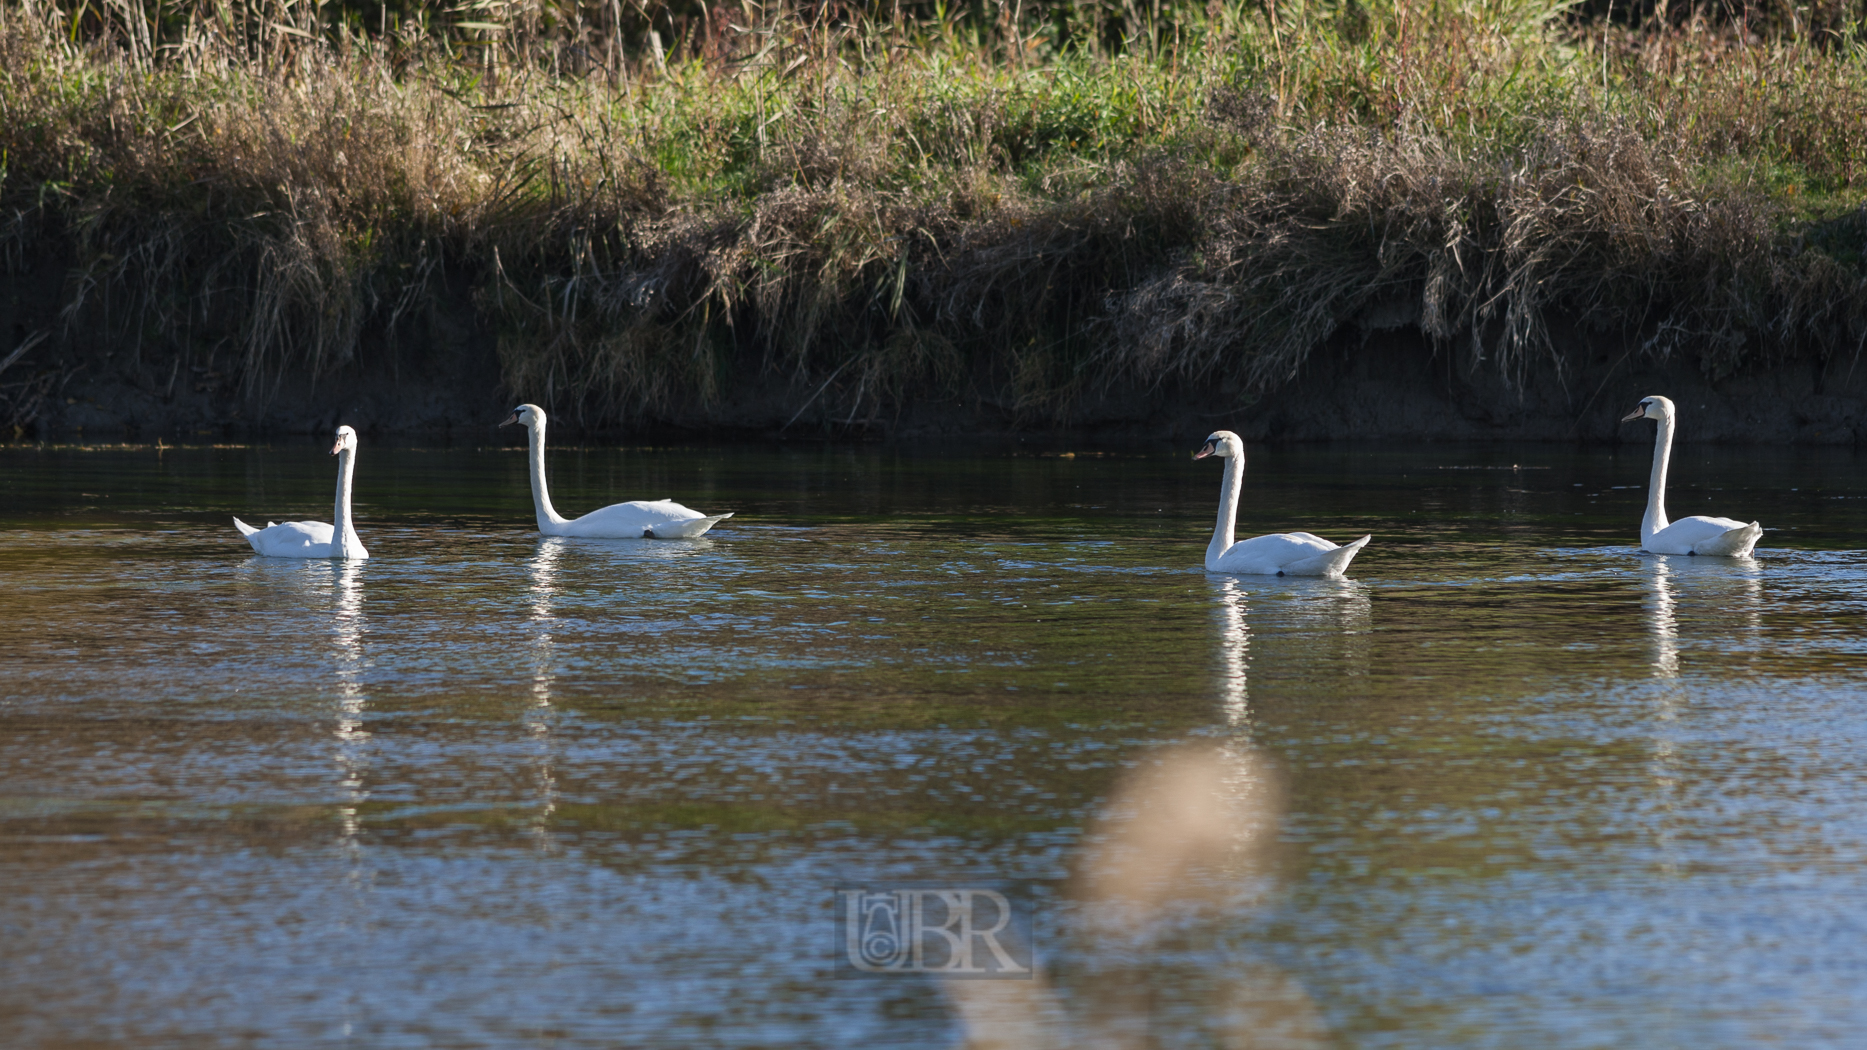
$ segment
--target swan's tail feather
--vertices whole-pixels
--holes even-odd
[[[1358,552],[1371,541],[1371,534],[1350,543],[1312,557],[1286,565],[1282,571],[1289,575],[1336,577],[1343,574]]]
[[[1754,521],[1747,525],[1731,529],[1707,543],[1697,545],[1696,552],[1701,555],[1737,557],[1749,557],[1761,536],[1763,530],[1759,522]]]
[[[236,516],[232,519],[236,527],[244,537],[249,537],[261,530],[245,523]]]
[[[701,536],[718,523],[733,516],[732,511],[724,514],[655,525],[645,531],[644,537],[666,539],[693,538]]]

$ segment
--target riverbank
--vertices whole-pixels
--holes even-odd
[[[1573,10],[1502,4],[1170,9],[1150,29],[1036,6],[1025,20],[868,19],[772,8],[603,28],[514,14],[504,23],[356,23],[301,9],[154,7],[142,22],[30,4],[0,11],[5,286],[0,289],[0,423],[28,431],[304,430],[344,421],[393,431],[448,429],[530,399],[587,429],[872,436],[1071,429],[1143,434],[1223,415],[1254,438],[1610,438],[1627,382],[1696,392],[1718,440],[1851,442],[1862,415],[1852,366],[1867,339],[1867,60],[1852,27],[1809,22],[1591,21]]]
[[[1682,443],[1857,445],[1867,439],[1867,371],[1848,358],[1795,362],[1712,380],[1693,364],[1655,362],[1642,356],[1638,343],[1597,341],[1572,348],[1563,374],[1544,366],[1519,388],[1492,371],[1465,369],[1414,327],[1385,330],[1350,329],[1311,354],[1296,376],[1267,392],[1253,393],[1238,385],[1172,383],[1081,398],[1068,418],[1033,417],[990,389],[961,388],[878,407],[830,384],[797,382],[721,390],[711,401],[673,409],[631,428],[568,411],[558,416],[555,432],[603,437],[879,441],[1025,440],[1104,447],[1129,442],[1193,444],[1212,429],[1233,429],[1253,442],[1522,440],[1603,444],[1650,442],[1650,429],[1619,422],[1640,396],[1667,393],[1684,408]],[[252,408],[237,396],[233,374],[144,363],[77,373],[24,436],[91,440],[234,439],[329,430],[342,421],[369,435],[472,435],[504,418],[515,399],[502,396],[492,339],[479,332],[478,352],[406,348],[384,360],[318,377],[287,380],[271,402]]]

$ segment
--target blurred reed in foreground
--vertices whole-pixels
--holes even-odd
[[[1319,1050],[1331,1044],[1320,1013],[1298,983],[1277,968],[1222,947],[1224,935],[1258,908],[1271,884],[1272,858],[1284,809],[1277,780],[1261,756],[1239,744],[1167,747],[1142,759],[1112,790],[1076,863],[1074,920],[1050,971],[1034,980],[949,980],[942,986],[965,1030],[968,1050],[1041,1050],[1069,1048],[1136,1050],[1169,1045],[1204,1045],[1248,1050]]]

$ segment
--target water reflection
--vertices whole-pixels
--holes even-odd
[[[499,465],[469,452],[403,454],[401,478],[432,470],[432,487],[380,486],[388,549],[363,569],[263,563],[199,514],[193,486],[286,457],[252,450],[164,482],[127,457],[102,486],[25,461],[8,479],[53,501],[101,491],[133,509],[92,528],[16,499],[17,530],[0,530],[0,631],[0,929],[14,959],[0,998],[16,1042],[304,1043],[356,1016],[358,1040],[609,1046],[954,1045],[954,1026],[930,983],[825,980],[822,890],[835,878],[986,877],[1028,887],[1039,909],[1049,994],[1023,1016],[1075,1027],[1005,1032],[1004,1045],[1096,1045],[1098,989],[1159,1046],[1219,1046],[1285,984],[1246,968],[1257,951],[1304,979],[1346,1046],[1594,1048],[1659,1042],[1725,1050],[1767,1041],[1840,1046],[1863,1021],[1858,936],[1834,919],[1867,894],[1867,833],[1856,812],[1867,556],[1783,553],[1746,569],[1702,559],[1639,559],[1620,546],[1625,517],[1560,486],[1519,498],[1524,514],[1500,530],[1491,496],[1461,504],[1447,478],[1356,467],[1335,490],[1308,474],[1259,488],[1291,513],[1323,505],[1414,536],[1369,564],[1369,583],[1205,578],[1159,518],[1210,521],[1207,481],[1104,512],[1066,509],[1097,489],[1153,496],[1162,461],[1044,461],[1069,487],[1006,483],[1000,461],[936,462],[866,491],[750,456],[730,491],[742,506],[821,519],[819,534],[736,529],[712,543],[545,541],[474,518]],[[1268,748],[1292,775],[1283,892],[1265,904],[1231,897],[1180,939],[1066,943],[1061,885],[1121,769],[1159,754],[1150,744],[1200,733]],[[1867,530],[1867,495],[1780,516],[1852,547]],[[1248,882],[1248,856],[1183,880],[1218,887]],[[1758,500],[1808,479],[1793,462],[1754,485]],[[979,994],[1023,995],[1027,982],[978,981]]]
[[[1670,680],[1681,678],[1681,618],[1688,617],[1701,646],[1716,644],[1727,652],[1747,646],[1762,629],[1763,589],[1762,571],[1760,565],[1735,565],[1723,560],[1670,556],[1651,556],[1643,616],[1651,643],[1650,672],[1657,679]],[[1682,648],[1691,648],[1695,643],[1689,638]]]
[[[542,540],[527,566],[529,581],[528,593],[530,610],[528,620],[531,629],[530,654],[530,692],[533,709],[550,709],[553,677],[553,649],[552,626],[555,618],[554,605],[558,584],[559,565],[567,542],[558,537],[548,537]]]
[[[368,730],[363,727],[366,702],[364,679],[366,626],[363,591],[365,562],[346,560],[328,566],[333,575],[333,614],[330,627],[334,677],[337,685],[337,719],[334,731],[335,753],[344,800],[339,809],[341,825],[340,839],[346,852],[360,855],[358,812],[370,793],[366,787]]]
[[[1677,602],[1672,583],[1673,570],[1666,556],[1654,557],[1653,573],[1648,585],[1649,597],[1645,605],[1644,616],[1652,643],[1653,653],[1651,661],[1654,676],[1668,680],[1677,678],[1679,669]]]
[[[1208,576],[1217,592],[1216,618],[1219,630],[1219,666],[1217,682],[1221,713],[1228,727],[1248,737],[1250,729],[1248,686],[1250,647],[1247,595],[1237,578],[1229,576]]]
[[[1326,667],[1334,673],[1357,677],[1369,674],[1372,657],[1372,604],[1367,584],[1345,579],[1301,580],[1287,587],[1287,605],[1279,611],[1282,620],[1309,640],[1298,658],[1314,671]]]
[[[353,860],[360,857],[360,808],[370,796],[368,782],[371,733],[365,726],[368,706],[367,671],[370,661],[366,645],[368,630],[364,590],[367,561],[285,560],[254,555],[236,566],[235,577],[247,590],[242,632],[264,640],[271,654],[296,668],[295,673],[317,683],[318,692],[335,690],[334,722],[328,744],[339,787],[339,845]]]
[[[666,563],[703,554],[715,549],[717,541],[709,536],[682,540],[626,538],[541,537],[540,549],[552,544],[560,554],[573,552],[587,559],[615,563]]]
[[[1657,814],[1654,836],[1660,870],[1670,875],[1677,873],[1680,860],[1678,837],[1680,830],[1679,797],[1681,770],[1674,725],[1688,702],[1679,675],[1678,599],[1675,590],[1673,567],[1666,556],[1654,557],[1643,614],[1651,642],[1651,674],[1660,681],[1648,767]]]
[[[1654,839],[1662,872],[1677,873],[1684,847],[1680,837],[1691,819],[1681,794],[1688,776],[1680,740],[1682,719],[1688,717],[1692,704],[1690,681],[1682,673],[1682,599],[1690,599],[1689,626],[1700,638],[1687,638],[1685,645],[1709,646],[1729,652],[1748,642],[1761,628],[1762,578],[1756,564],[1737,566],[1726,561],[1653,555],[1642,613],[1650,643],[1649,672],[1657,681],[1649,770],[1658,816]]]
[[[560,565],[569,544],[563,537],[543,537],[528,565],[530,610],[530,703],[524,718],[533,745],[538,809],[531,826],[535,846],[543,852],[554,848],[549,830],[557,808],[558,786],[554,765],[552,730],[553,713],[552,694],[556,663],[553,634]]]
[[[1372,663],[1372,605],[1367,585],[1351,580],[1284,580],[1259,591],[1255,611],[1257,626],[1254,634],[1253,669],[1260,684],[1275,680],[1300,679],[1322,673],[1355,677],[1367,676]]]
[[[1372,607],[1367,586],[1350,580],[1258,580],[1255,610],[1243,582],[1235,577],[1212,574],[1207,577],[1216,598],[1214,616],[1218,637],[1215,685],[1222,717],[1227,727],[1249,735],[1253,718],[1249,700],[1249,680],[1254,673],[1263,681],[1304,676],[1324,672],[1353,676],[1368,675],[1372,657]],[[1254,614],[1259,622],[1255,632],[1249,620]]]

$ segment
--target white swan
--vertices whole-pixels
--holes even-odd
[[[538,528],[544,535],[591,538],[692,538],[700,536],[732,513],[708,516],[669,500],[624,502],[598,509],[574,520],[566,520],[555,511],[548,495],[544,466],[546,415],[540,407],[522,403],[499,426],[518,424],[529,428],[530,477]]]
[[[351,507],[351,492],[357,436],[350,426],[339,426],[331,454],[340,456],[334,515],[341,531],[321,522],[303,522],[269,523],[265,529],[258,529],[234,517],[235,525],[257,553],[264,556],[316,559],[328,558],[365,559],[369,557],[352,524]]]
[[[1205,566],[1209,572],[1286,576],[1341,576],[1359,550],[1371,540],[1368,535],[1342,547],[1307,532],[1262,535],[1234,543],[1235,522],[1244,470],[1244,449],[1242,440],[1230,431],[1217,431],[1210,435],[1194,459],[1217,455],[1227,460],[1216,527],[1206,555]]]
[[[1642,549],[1654,554],[1749,557],[1763,529],[1756,520],[1747,525],[1734,519],[1698,515],[1669,523],[1663,504],[1676,415],[1673,403],[1664,396],[1651,396],[1643,399],[1635,409],[1623,418],[1623,422],[1646,418],[1658,421],[1655,451],[1649,487],[1647,508],[1641,524]]]

